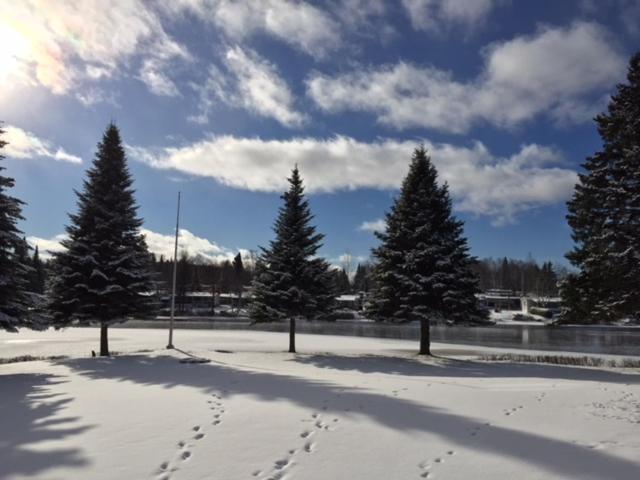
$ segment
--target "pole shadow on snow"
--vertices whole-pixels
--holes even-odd
[[[20,475],[31,478],[35,478],[46,470],[59,467],[83,467],[89,463],[79,448],[32,449],[38,442],[64,440],[85,431],[92,427],[78,425],[80,417],[64,417],[59,415],[73,398],[51,391],[56,384],[65,383],[60,376],[45,374],[11,374],[0,376],[0,407],[2,432],[0,438],[0,479],[8,478],[14,475]]]
[[[95,379],[109,379],[146,385],[161,385],[168,389],[177,386],[188,386],[209,394],[225,390],[225,395],[250,395],[263,401],[286,400],[311,409],[319,409],[326,405],[328,411],[350,416],[362,415],[385,427],[410,433],[422,432],[438,436],[456,444],[493,455],[512,458],[553,474],[561,478],[573,477],[589,479],[611,478],[637,480],[640,464],[580,445],[495,425],[486,425],[483,420],[454,414],[446,410],[418,404],[408,400],[374,393],[323,381],[316,381],[272,372],[247,370],[215,361],[209,364],[191,365],[179,364],[175,357],[166,356],[152,357],[131,356],[109,359],[79,359],[60,362],[82,375]],[[470,369],[460,369],[458,376],[491,376],[501,371],[490,369],[485,375],[480,372],[484,364]],[[399,373],[419,367],[402,360],[396,369]],[[469,436],[469,431],[482,430],[482,438]],[[447,375],[455,376],[456,367],[447,367]],[[431,371],[423,366],[423,376],[428,377]],[[541,368],[534,376],[545,378]],[[609,379],[617,382],[623,380],[612,375]],[[567,378],[556,373],[552,378]],[[439,374],[444,375],[444,366]]]

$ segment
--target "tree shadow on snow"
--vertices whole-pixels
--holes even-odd
[[[269,371],[247,370],[217,361],[207,364],[180,364],[175,357],[167,356],[152,357],[133,356],[108,359],[78,359],[59,362],[92,379],[109,379],[146,385],[161,385],[168,389],[177,386],[191,387],[206,393],[222,393],[226,396],[247,395],[266,401],[285,400],[316,411],[326,407],[327,411],[346,416],[364,416],[385,427],[410,433],[427,433],[468,448],[501,457],[509,457],[554,474],[557,478],[575,477],[593,479],[611,478],[637,480],[640,464],[580,445],[500,426],[486,424],[484,420],[450,413],[449,411],[402,399],[323,381],[316,381]],[[404,363],[412,368],[419,368],[411,363]]]
[[[407,376],[463,378],[531,378],[557,380],[587,381],[623,384],[640,384],[640,375],[595,368],[512,362],[490,362],[454,359],[443,357],[408,358],[377,355],[363,355],[357,356],[328,354],[298,355],[293,361],[321,368],[364,373],[390,374]]]
[[[52,391],[51,387],[64,382],[59,376],[47,374],[11,374],[0,376],[0,411],[2,432],[0,436],[0,479],[18,475],[34,477],[49,469],[59,467],[81,467],[87,465],[88,461],[77,448],[63,448],[47,449],[37,448],[38,442],[61,440],[85,431],[91,427],[77,425],[79,417],[62,417],[58,415],[72,399],[61,394]]]

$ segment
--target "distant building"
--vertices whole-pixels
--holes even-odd
[[[515,311],[523,311],[523,302],[521,296],[510,290],[492,289],[478,295],[478,299],[482,305],[491,310],[500,311],[504,310]]]

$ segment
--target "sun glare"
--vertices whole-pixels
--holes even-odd
[[[3,46],[0,50],[0,81],[4,81],[11,75],[18,74],[22,63],[28,58],[30,50],[30,43],[26,37],[18,30],[12,26],[0,20],[0,44]]]

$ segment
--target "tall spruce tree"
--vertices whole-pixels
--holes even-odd
[[[96,323],[100,325],[100,355],[109,355],[108,338],[108,327],[131,316],[145,316],[153,312],[155,304],[152,295],[145,295],[153,289],[149,255],[144,237],[140,232],[142,221],[137,215],[132,179],[127,166],[125,154],[118,129],[114,124],[109,124],[98,147],[92,167],[88,171],[82,192],[78,192],[78,213],[70,215],[71,224],[66,227],[68,238],[61,243],[66,249],[54,255],[54,271],[49,308],[53,316],[55,325],[59,327],[75,323],[87,324]]]
[[[295,329],[297,316],[311,319],[319,317],[331,311],[334,301],[332,276],[327,262],[314,256],[322,245],[323,234],[316,233],[315,227],[311,225],[313,217],[304,194],[303,183],[296,165],[289,180],[290,188],[282,196],[284,203],[275,222],[274,229],[276,238],[270,242],[269,248],[261,248],[261,256],[257,259],[253,288],[254,296],[250,311],[251,318],[256,322],[267,322],[288,319],[290,323],[289,340],[289,352],[295,352]]]
[[[29,310],[31,299],[27,292],[29,267],[27,263],[27,247],[21,231],[17,228],[17,223],[23,219],[21,213],[22,201],[9,195],[7,191],[14,187],[14,179],[3,175],[5,167],[0,164],[0,328],[14,333],[21,327],[37,328],[38,324],[30,315]],[[2,138],[4,131],[0,126],[0,162],[4,159],[2,151],[7,144]]]
[[[568,203],[567,218],[576,247],[566,256],[579,271],[566,277],[561,289],[565,307],[561,321],[568,323],[604,323],[626,318],[640,318],[640,211],[640,52],[631,58],[626,84],[618,85],[616,94],[612,96],[607,112],[595,118],[603,144],[602,150],[589,157],[583,165],[585,172],[581,173],[572,198]]]
[[[236,312],[239,314],[241,306],[243,289],[246,276],[241,253],[238,253],[234,258],[232,263],[234,272],[234,290],[237,295],[236,308]]]
[[[356,293],[364,292],[368,292],[370,287],[371,267],[368,263],[366,264],[358,264],[356,270],[354,277],[353,284],[353,288]]]
[[[31,266],[32,270],[29,276],[29,289],[30,291],[40,295],[44,294],[46,278],[45,267],[42,260],[40,258],[38,246],[36,244],[33,255],[31,258]]]
[[[382,243],[372,251],[376,262],[373,273],[373,287],[369,301],[368,312],[375,320],[398,322],[419,321],[421,326],[419,354],[430,354],[430,322],[434,320],[449,320],[459,322],[479,320],[487,315],[479,308],[475,295],[478,291],[477,280],[471,267],[475,259],[469,256],[467,242],[463,234],[463,223],[452,216],[450,199],[447,185],[439,186],[437,182],[437,173],[424,147],[420,146],[414,152],[408,175],[403,182],[400,195],[386,216],[386,230],[376,234]]]

